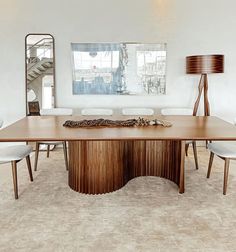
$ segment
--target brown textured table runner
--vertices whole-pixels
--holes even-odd
[[[161,125],[165,127],[169,127],[172,126],[172,123],[168,121],[160,119],[156,119],[150,120],[138,117],[140,118],[136,119],[118,120],[103,119],[103,118],[98,119],[86,120],[75,121],[71,120],[67,120],[63,125],[65,127],[75,128],[86,127],[90,128],[91,127],[125,127],[144,126],[150,126]]]

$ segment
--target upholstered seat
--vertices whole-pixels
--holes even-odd
[[[227,189],[228,178],[229,170],[230,159],[236,160],[236,142],[234,141],[215,141],[213,142],[208,144],[208,148],[210,152],[210,156],[207,174],[207,178],[210,178],[211,171],[214,157],[214,155],[216,155],[225,161],[224,168],[224,177],[223,190],[223,194],[226,195]],[[236,125],[236,120],[235,118],[234,124]]]
[[[0,162],[6,162],[17,161],[22,159],[29,155],[32,151],[33,150],[31,146],[27,145],[14,145],[16,146],[12,146],[1,148],[0,149]]]
[[[37,171],[38,157],[39,153],[40,145],[47,145],[47,157],[49,157],[50,150],[50,146],[52,145],[56,146],[57,145],[63,145],[64,156],[66,168],[68,171],[68,165],[67,150],[67,146],[66,141],[37,141],[36,144],[35,159],[34,170]],[[41,109],[40,111],[40,115],[43,116],[62,116],[62,115],[66,116],[70,116],[73,114],[73,110],[69,108],[55,108],[51,109]]]
[[[189,140],[189,141],[184,142],[187,144],[190,144],[194,141]]]
[[[39,143],[53,145],[58,145],[62,144],[63,141],[38,141]]]
[[[236,159],[236,142],[230,142],[232,141],[226,142],[228,141],[222,141],[224,142],[218,141],[220,142],[216,142],[210,143],[208,144],[208,148],[209,150],[217,155],[225,158]]]
[[[92,115],[106,115],[110,116],[113,115],[113,110],[111,109],[94,108],[93,108],[85,108],[87,109],[83,109],[82,108],[81,113],[83,116],[89,115],[87,116]]]
[[[15,146],[10,146],[2,148],[0,148],[0,164],[5,163],[11,162],[12,168],[12,172],[14,189],[15,199],[18,199],[18,190],[17,171],[17,162],[21,161],[22,159],[26,158],[30,181],[33,181],[33,177],[32,172],[30,158],[30,154],[32,151],[32,147],[27,145],[13,145]],[[3,124],[3,120],[0,119],[0,129]]]
[[[154,114],[154,110],[150,108],[123,108],[122,110],[122,114],[125,115],[141,115],[139,116],[144,115],[142,116],[146,115],[149,116],[147,115],[152,115]]]

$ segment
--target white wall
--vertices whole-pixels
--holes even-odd
[[[0,0],[0,50],[1,54],[0,61],[0,115],[9,123],[23,116],[25,111],[24,57],[24,38],[27,33],[50,33],[55,37],[56,47],[56,88],[57,106],[69,107],[104,106],[114,107],[131,106],[159,107],[168,106],[193,106],[197,93],[197,87],[200,76],[185,75],[185,59],[186,55],[220,53],[225,54],[225,74],[209,75],[209,94],[212,114],[217,115],[229,120],[233,119],[236,115],[236,17],[235,13],[236,5],[235,0],[109,0],[39,0]],[[72,83],[70,42],[120,42],[122,41],[135,42],[167,42],[168,57],[167,68],[167,95],[163,96],[144,97],[136,96],[72,96]]]

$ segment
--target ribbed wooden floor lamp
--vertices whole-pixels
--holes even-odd
[[[224,55],[195,55],[193,56],[187,56],[186,59],[186,73],[189,74],[201,74],[201,76],[198,88],[199,89],[199,93],[196,101],[194,106],[193,115],[196,116],[198,110],[199,104],[201,97],[203,89],[204,91],[204,115],[209,117],[210,113],[210,109],[208,97],[208,79],[207,74],[218,73],[223,73],[224,71]]]

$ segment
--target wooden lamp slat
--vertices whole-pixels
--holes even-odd
[[[189,74],[204,74],[219,73],[223,73],[224,71],[224,55],[198,55],[194,56],[187,56],[186,59],[186,73]]]

